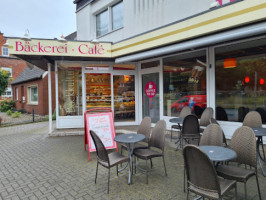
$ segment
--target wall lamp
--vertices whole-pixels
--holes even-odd
[[[28,29],[27,28],[23,37],[21,39],[25,41],[31,41],[31,39],[30,34]]]

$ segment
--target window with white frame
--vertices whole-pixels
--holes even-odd
[[[108,10],[106,10],[96,16],[96,32],[97,36],[100,36],[106,34],[108,31],[109,25],[108,14]]]
[[[30,86],[27,88],[28,98],[28,104],[38,104],[38,87],[37,85],[34,85]]]
[[[8,49],[8,47],[2,47],[2,56],[9,56]]]
[[[112,7],[112,30],[115,30],[120,28],[123,27],[123,3],[122,1]]]
[[[12,77],[12,68],[10,67],[11,68],[7,67],[1,67],[1,70],[5,71],[10,73],[10,77]]]
[[[103,35],[111,31],[116,30],[122,27],[123,27],[123,1],[120,2],[107,8],[107,9],[100,13],[96,15],[96,36],[98,37]]]
[[[4,93],[3,92],[2,97],[12,97],[12,88],[10,87],[8,87]]]

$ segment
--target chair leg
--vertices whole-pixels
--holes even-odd
[[[110,176],[110,167],[108,170],[108,192],[107,192],[109,195],[109,188]]]
[[[146,160],[146,184],[148,184],[148,171],[147,162],[147,158]]]
[[[235,186],[235,199],[237,200],[237,183]]]
[[[118,165],[116,165],[116,169],[117,175],[118,177]]]
[[[97,163],[96,171],[95,180],[95,185],[96,183],[98,170],[98,161]]]
[[[152,158],[151,160],[150,158],[150,163],[152,169],[153,167]]]
[[[259,199],[261,200],[262,199],[261,196],[260,188],[257,174],[256,172],[256,178],[258,190],[259,195]]]
[[[135,173],[136,175],[136,156],[134,156],[134,160],[135,166],[134,165]],[[133,167],[132,170],[133,172]]]
[[[184,168],[184,193],[185,191],[185,166]]]
[[[245,200],[247,200],[247,193],[246,182],[244,182],[244,186],[245,194]]]
[[[120,151],[122,156],[122,154],[123,149],[121,145],[121,150]],[[122,168],[122,163],[120,165]]]
[[[164,156],[162,156],[163,160],[164,167],[165,173],[166,177],[167,175],[166,167],[165,163]]]
[[[263,151],[264,161],[265,159],[265,154],[264,150],[263,139],[261,139],[262,151]]]
[[[171,127],[171,132],[170,141],[172,141],[172,129]]]
[[[189,200],[189,189],[187,192],[187,200]]]

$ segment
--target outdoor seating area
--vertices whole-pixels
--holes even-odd
[[[91,161],[88,161],[88,154],[84,149],[84,135],[59,137],[47,135],[48,122],[41,122],[32,124],[2,128],[0,130],[0,159],[1,163],[0,167],[1,199],[10,199],[14,198],[21,199],[112,199],[159,199],[176,199],[181,200],[187,198],[187,194],[183,190],[183,183],[184,163],[182,151],[175,151],[176,146],[175,141],[170,142],[170,134],[166,134],[164,147],[165,163],[167,171],[167,176],[165,176],[162,159],[158,158],[152,159],[153,166],[148,177],[148,184],[146,184],[146,175],[137,169],[132,176],[132,184],[128,185],[128,170],[121,171],[117,177],[115,166],[110,169],[110,183],[109,194],[107,193],[108,187],[108,170],[99,166],[97,178],[97,184],[95,184],[95,177],[97,161],[96,152],[91,153]],[[255,176],[250,178],[247,183],[247,199],[257,200],[259,198]],[[261,190],[262,199],[266,198],[266,180],[258,170],[258,178]],[[245,193],[243,183],[237,183],[237,196],[239,200],[244,199]],[[124,127],[115,127],[117,132],[125,130],[136,133],[138,126]],[[234,188],[225,194],[224,199],[234,199],[235,195]],[[140,159],[136,161],[140,167],[145,169],[145,161]],[[190,191],[188,199],[193,199],[199,196]],[[118,143],[118,153],[121,147]],[[124,150],[123,155],[128,155]],[[109,153],[116,150],[108,150]]]

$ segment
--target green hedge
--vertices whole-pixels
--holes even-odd
[[[15,106],[15,101],[11,100],[9,101],[5,100],[1,102],[0,103],[0,112],[7,112],[9,110],[13,110]]]

